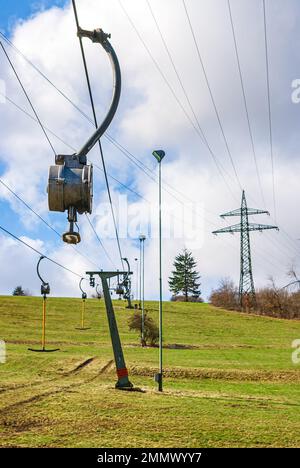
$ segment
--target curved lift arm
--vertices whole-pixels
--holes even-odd
[[[39,271],[40,263],[42,260],[46,258],[46,257],[42,255],[39,259],[38,263],[36,268],[37,274],[39,278],[42,283],[41,288],[41,293],[44,297],[45,300],[46,296],[46,295],[50,293],[50,287],[49,283],[46,282],[41,276]]]
[[[100,125],[95,121],[96,129],[79,151],[70,155],[60,154],[56,155],[55,160],[55,166],[50,167],[48,183],[48,202],[50,211],[68,212],[69,230],[61,236],[65,242],[72,244],[76,244],[81,241],[79,233],[74,231],[74,227],[77,221],[77,213],[92,212],[92,188],[93,186],[92,165],[87,165],[87,154],[99,140],[110,124],[116,112],[119,103],[121,91],[121,71],[117,56],[113,48],[108,39],[110,35],[105,33],[102,29],[96,29],[92,31],[88,31],[78,27],[77,35],[81,38],[86,37],[93,41],[92,42],[99,43],[107,53],[112,66],[113,78],[113,93],[109,109],[104,119]]]
[[[126,263],[128,268],[128,272],[124,275],[123,280],[123,284],[125,288],[125,293],[124,298],[127,299],[128,303],[127,309],[128,308],[133,308],[131,301],[131,297],[130,278],[130,266],[129,262],[127,258],[122,258],[122,260]]]
[[[108,40],[111,36],[110,34],[106,34],[102,29],[96,29],[93,31],[82,30],[79,26],[77,35],[80,37],[87,37],[94,42],[101,44],[108,55],[112,66],[113,74],[113,94],[110,107],[103,121],[93,134],[82,147],[77,154],[79,158],[86,157],[87,153],[90,151],[107,129],[111,122],[116,112],[119,103],[121,91],[121,72],[119,62],[116,54],[112,46]]]
[[[87,297],[87,293],[83,290],[81,284],[82,286],[82,280],[83,282],[85,278],[81,278],[79,283],[79,287],[82,293],[82,299],[86,299]]]
[[[36,269],[37,273],[38,276],[43,285],[48,284],[48,283],[44,281],[40,274],[39,269],[40,263],[45,257],[46,256],[41,256],[38,261]]]

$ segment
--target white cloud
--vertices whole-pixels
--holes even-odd
[[[177,198],[186,202],[188,198],[194,200],[198,211],[205,207],[204,244],[193,250],[198,260],[205,295],[221,276],[232,276],[237,282],[239,277],[239,241],[237,236],[212,236],[210,231],[224,225],[218,214],[238,207],[241,195],[223,142],[180,0],[150,1],[199,120],[218,159],[231,177],[227,180],[234,194],[233,198],[222,181],[211,157],[154,66],[119,5],[118,1],[77,1],[81,25],[85,28],[101,27],[112,34],[111,41],[119,56],[123,77],[123,89],[120,107],[109,132],[152,169],[156,166],[151,153],[154,147],[163,147],[167,153],[163,166],[163,180],[182,194],[175,193],[165,185]],[[285,9],[281,0],[267,3],[271,91],[273,118],[275,168],[278,220],[295,240],[298,235],[297,202],[299,193],[297,153],[299,145],[298,126],[300,107],[291,102],[291,81],[297,77],[298,40],[296,35],[299,15],[297,1],[289,0]],[[226,2],[202,0],[186,0],[189,9],[210,82],[239,175],[251,206],[263,208],[256,177],[237,70]],[[12,35],[13,42],[87,113],[91,115],[71,5],[61,8],[52,8],[16,25]],[[66,223],[66,215],[48,216],[45,190],[49,165],[53,163],[53,156],[38,126],[8,103],[0,105],[1,120],[0,137],[0,162],[6,164],[1,178],[47,219],[51,219],[60,231]],[[272,210],[272,181],[269,148],[262,13],[261,2],[231,0],[255,145],[267,207]],[[91,132],[91,125],[27,64],[7,48],[44,123],[74,147],[79,147]],[[282,284],[285,279],[285,272],[293,258],[297,261],[296,242],[288,239],[284,233],[253,233],[253,261],[256,284],[261,285],[271,273]],[[189,108],[149,12],[145,1],[123,0],[125,6],[162,71],[189,114]],[[157,200],[157,186],[131,163],[107,141],[102,139],[108,171],[151,201],[155,213]],[[107,58],[101,47],[84,40],[99,121],[106,111],[111,93],[111,74]],[[35,261],[25,248],[7,239],[1,247],[2,257],[7,262],[15,255],[22,255],[22,269],[16,274],[10,261],[11,271],[1,282],[2,293],[13,289],[17,275],[28,280],[28,287],[36,292]],[[149,298],[157,298],[157,239],[146,242],[146,293]],[[52,257],[78,271],[84,272],[88,265],[68,247],[45,240],[43,246]],[[106,268],[112,268],[90,230],[85,218],[81,216],[80,223],[83,242],[79,248]],[[40,235],[35,221],[4,188],[0,187],[0,197],[8,201],[31,238]],[[5,79],[8,96],[32,113],[8,65],[1,55],[1,79]],[[167,277],[172,267],[172,260],[179,249],[187,245],[187,239],[164,241],[164,293],[168,297]],[[78,294],[76,280],[63,271],[57,281],[57,274],[53,269],[54,294]],[[107,202],[103,174],[96,173],[94,217],[99,226],[100,202]],[[123,254],[132,260],[137,256],[137,243],[130,239],[122,242]],[[118,264],[116,241],[103,239],[114,261]],[[183,205],[164,192],[165,207],[175,204],[179,214]],[[51,137],[57,152],[70,152],[63,144]],[[112,181],[112,198],[115,202],[120,188]],[[97,147],[91,152],[91,158],[101,166]],[[134,207],[138,208],[142,205],[137,200]],[[154,229],[158,220],[154,217]]]

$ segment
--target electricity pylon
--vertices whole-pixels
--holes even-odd
[[[233,225],[214,231],[213,234],[241,232],[240,245],[240,263],[241,261],[240,270],[239,298],[242,309],[247,308],[256,307],[256,299],[255,292],[252,269],[250,238],[249,231],[260,231],[274,229],[279,230],[278,226],[269,225],[265,225],[253,223],[249,223],[248,219],[249,215],[264,214],[270,215],[268,211],[258,209],[248,208],[245,195],[245,191],[243,190],[242,195],[241,208],[219,215],[223,218],[233,216],[240,216],[240,223]]]

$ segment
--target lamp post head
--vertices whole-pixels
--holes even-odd
[[[156,150],[152,152],[152,154],[156,159],[159,162],[157,163],[161,163],[161,162],[165,155],[165,152],[162,150]]]

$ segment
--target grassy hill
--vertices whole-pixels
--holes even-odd
[[[41,298],[19,297],[0,297],[0,339],[5,339],[7,346],[7,363],[0,365],[0,445],[4,446],[173,447],[189,447],[300,446],[300,366],[291,362],[292,341],[300,337],[300,322],[260,317],[217,309],[206,304],[164,303],[164,356],[165,378],[163,395],[157,392],[153,377],[157,370],[158,350],[154,348],[140,348],[137,335],[128,330],[127,321],[131,311],[125,310],[123,301],[114,302],[127,365],[132,382],[146,393],[118,391],[114,389],[115,372],[104,303],[93,298],[87,301],[86,324],[91,329],[83,331],[75,329],[80,326],[80,299],[48,298],[47,333],[47,346],[61,349],[56,353],[35,353],[28,351],[28,347],[39,347],[41,331]],[[158,304],[150,301],[146,307],[156,320]]]

